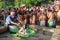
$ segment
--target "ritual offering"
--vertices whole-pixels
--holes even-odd
[[[16,37],[29,38],[27,37],[34,36],[36,34],[36,33],[37,32],[32,29],[26,26],[26,24],[24,24],[23,27],[20,28],[16,33],[17,34],[10,34],[11,36]],[[17,30],[16,28],[15,32]]]

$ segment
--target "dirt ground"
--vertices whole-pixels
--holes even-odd
[[[19,37],[11,37],[9,34],[9,32],[6,32],[2,34],[0,34],[0,40],[55,40],[56,37],[56,40],[60,40],[59,38],[60,36],[57,36],[60,35],[59,33],[60,33],[59,29],[60,30],[58,27],[60,27],[60,26],[57,25],[57,28],[53,28],[49,29],[48,27],[43,27],[37,26],[38,30],[36,34],[36,35],[26,39]],[[45,32],[43,32],[43,29],[45,29]],[[59,34],[57,34],[57,33],[58,33]]]

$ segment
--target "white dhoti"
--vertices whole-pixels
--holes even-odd
[[[45,21],[40,21],[40,26],[45,26],[46,21],[45,23]]]

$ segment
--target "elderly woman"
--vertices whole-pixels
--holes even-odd
[[[5,27],[4,24],[5,21],[4,20],[4,15],[0,12],[0,33],[2,33],[6,31],[7,29],[6,25]]]

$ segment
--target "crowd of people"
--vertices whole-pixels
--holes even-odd
[[[24,6],[20,8],[15,8],[9,9],[7,10],[5,16],[6,14],[6,20],[5,25],[13,24],[14,25],[19,26],[23,26],[24,23],[28,24],[29,26],[29,24],[36,25],[45,26],[50,27],[54,27],[55,29],[57,21],[59,21],[60,17],[60,3],[59,5],[51,4],[47,4],[43,6],[34,6],[30,7]],[[2,23],[4,19],[3,16],[4,18],[4,12],[3,14],[4,10],[0,10],[0,23]]]

